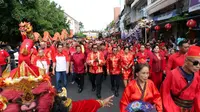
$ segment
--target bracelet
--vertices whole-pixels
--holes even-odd
[[[96,100],[100,103],[101,107],[104,107],[104,101],[102,100]]]

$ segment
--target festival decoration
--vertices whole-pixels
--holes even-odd
[[[167,31],[171,29],[172,27],[173,26],[169,23],[165,25],[165,28]]]
[[[33,32],[33,28],[30,22],[21,22],[19,25],[19,29],[22,36],[22,40],[29,39],[33,40],[34,41],[38,41],[42,39],[39,33],[37,32]]]
[[[43,41],[47,42],[48,41],[52,39],[48,31],[45,31],[43,35],[45,35],[43,37]]]
[[[157,31],[161,30],[160,29],[160,25],[159,27],[158,25],[153,28]]]
[[[188,29],[191,29],[197,26],[197,22],[195,20],[191,19],[189,20],[188,20],[186,25],[190,28]]]
[[[127,109],[127,112],[143,111],[141,112],[156,112],[156,110],[154,106],[149,103],[141,101],[135,101],[131,103],[127,106],[126,111]]]

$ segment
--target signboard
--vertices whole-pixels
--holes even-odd
[[[200,9],[200,0],[190,0],[189,11],[190,12],[192,12]]]
[[[153,20],[155,21],[159,21],[163,20],[168,19],[177,15],[176,10],[171,10],[173,11],[167,12],[165,13],[154,17]]]

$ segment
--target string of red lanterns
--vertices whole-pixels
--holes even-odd
[[[197,22],[195,20],[191,19],[189,20],[188,20],[186,24],[189,28],[190,29],[191,29],[197,26]],[[168,22],[165,26],[165,28],[167,31],[171,29],[172,27],[173,26],[169,23]],[[159,25],[157,25],[153,28],[157,31],[159,31],[161,29]]]

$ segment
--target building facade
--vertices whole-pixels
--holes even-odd
[[[66,22],[70,24],[70,29],[73,33],[74,34],[80,32],[80,29],[79,22],[68,14],[66,12],[65,14],[67,21]]]
[[[120,14],[119,19],[119,23],[118,27],[119,27],[121,32],[127,32],[128,36],[126,36],[126,38],[130,37],[133,33],[134,34],[138,27],[138,24],[142,21],[153,21],[153,24],[151,25],[150,32],[147,33],[148,38],[161,38],[162,35],[166,40],[172,35],[177,38],[185,36],[183,37],[191,38],[200,36],[200,33],[198,33],[200,29],[200,11],[199,13],[200,7],[200,1],[198,0],[125,0],[125,5]],[[185,33],[189,30],[186,24],[189,19],[193,19],[197,21],[197,27],[193,28],[188,34]],[[165,25],[168,23],[172,24],[172,28],[168,31],[165,29]],[[154,26],[158,25],[162,28],[158,31],[155,31]],[[142,31],[143,35],[142,36],[143,38],[146,30],[144,26]]]

